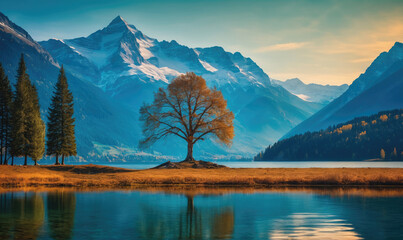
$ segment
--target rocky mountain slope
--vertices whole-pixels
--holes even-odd
[[[284,136],[284,138],[309,131],[313,131],[327,128],[329,126],[344,122],[356,117],[368,115],[383,111],[403,108],[403,44],[397,41],[392,48],[387,52],[381,53],[372,63],[363,74],[360,75],[350,86],[347,91],[311,117],[300,124]]]

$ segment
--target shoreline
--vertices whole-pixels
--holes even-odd
[[[235,168],[201,169],[188,168],[184,169],[152,169],[138,170],[95,165],[70,165],[58,166],[52,165],[30,166],[0,166],[0,188],[48,187],[107,188],[175,187],[240,187],[261,189],[276,187],[336,187],[340,186],[359,187],[403,187],[403,168]]]

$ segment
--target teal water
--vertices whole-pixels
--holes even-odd
[[[230,190],[226,189],[164,190],[102,191],[94,192],[59,190],[44,192],[8,192],[0,194],[0,239],[178,239],[403,239],[402,223],[403,219],[403,189],[283,189],[274,190]]]
[[[403,168],[403,162],[389,161],[371,161],[373,162],[365,161],[361,161],[357,162],[351,161],[291,161],[269,162],[257,162],[235,161],[213,161],[213,162],[233,168],[344,168],[342,167],[349,168]],[[162,162],[154,163],[156,162],[140,162],[138,163],[95,163],[97,164],[118,167],[133,169],[145,169],[155,167],[161,164]]]

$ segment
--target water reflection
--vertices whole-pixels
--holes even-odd
[[[47,195],[47,208],[48,222],[50,235],[53,239],[58,240],[67,239],[71,239],[74,224],[74,220],[76,200],[74,192],[57,191],[55,192],[49,192]]]
[[[274,223],[274,230],[269,233],[269,238],[272,239],[319,239],[326,239],[330,240],[335,239],[347,239],[351,240],[358,239],[363,239],[355,231],[351,224],[342,219],[338,219],[335,215],[326,215],[310,213],[296,213],[284,218],[276,220]]]
[[[149,203],[143,203],[141,207],[141,215],[142,215],[138,230],[139,230],[141,239],[167,239],[167,235],[171,239],[204,239],[208,238],[219,239],[231,239],[234,229],[234,212],[232,207],[221,207],[217,206],[206,209],[196,206],[195,205],[193,195],[185,195],[186,201],[186,206],[180,208],[179,211],[176,209],[163,209],[156,211]],[[176,220],[172,221],[169,218],[174,215]]]
[[[153,189],[114,191],[108,190],[92,192],[84,191],[58,190],[35,192],[8,192],[0,193],[0,239],[179,239],[363,239],[403,239],[401,224],[403,220],[402,189],[324,188],[281,188],[268,190],[258,189],[205,189],[201,188],[183,189]]]
[[[42,227],[44,220],[44,203],[42,197],[36,193],[27,193],[17,194],[14,193],[10,194],[1,194],[0,197],[0,239],[36,239],[39,235],[40,228]]]

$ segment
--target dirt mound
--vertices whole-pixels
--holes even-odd
[[[187,160],[180,162],[173,162],[169,161],[162,164],[158,166],[154,167],[154,169],[184,169],[188,168],[203,169],[209,169],[228,168],[225,166],[214,163],[205,161],[195,161],[197,160],[189,161],[185,161]]]

